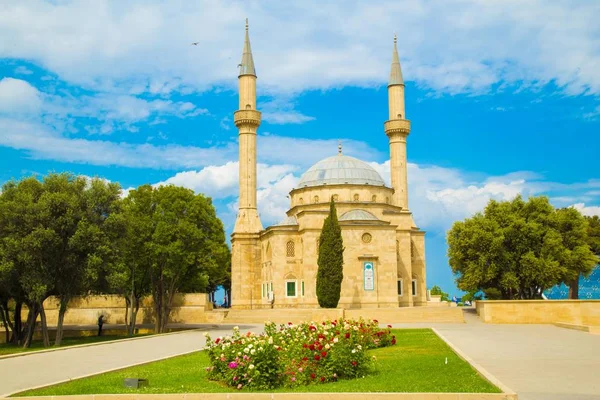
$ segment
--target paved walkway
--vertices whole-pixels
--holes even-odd
[[[60,350],[35,354],[30,354],[12,358],[0,359],[0,397],[28,389],[74,379],[99,373],[104,371],[118,369],[131,365],[138,364],[187,353],[201,349],[205,343],[204,331],[208,331],[212,337],[231,335],[233,325],[207,325],[201,329],[165,335],[151,336],[134,340],[109,342],[91,346],[75,348],[67,348]],[[254,325],[240,325],[240,329],[244,331],[251,330],[257,332],[262,331],[262,326]]]
[[[473,314],[465,313],[466,324],[433,324],[435,328],[454,345],[519,395],[519,400],[585,400],[600,399],[600,336],[550,325],[508,325],[484,324]],[[433,326],[420,324],[398,324],[393,327],[404,327]]]
[[[495,325],[482,323],[474,315],[466,313],[467,324],[398,324],[394,327],[434,327],[453,344],[518,394],[521,400],[585,400],[600,399],[600,336],[547,325]],[[0,396],[35,387],[72,379],[197,350],[204,346],[203,331],[210,331],[213,337],[231,333],[232,325],[208,325],[205,329],[162,336],[149,337],[132,341],[108,343],[95,346],[69,349],[0,360]],[[263,329],[261,325],[246,325],[239,328],[257,332]]]

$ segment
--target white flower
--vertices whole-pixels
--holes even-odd
[[[250,364],[248,368],[251,370],[255,368],[256,367],[252,364]]]
[[[271,337],[269,337],[268,342],[268,344],[273,344],[273,338]]]
[[[353,330],[354,328],[354,331],[358,331],[359,330],[358,326],[354,326]]]
[[[362,350],[362,346],[360,344],[358,345],[357,346],[358,350]]]
[[[207,332],[205,332],[203,333],[204,337],[208,337],[209,335],[209,333]]]
[[[256,352],[255,348],[254,350],[253,348],[250,352],[251,355],[254,355]]]
[[[355,354],[356,352],[356,351],[354,348],[352,351],[352,354]]]
[[[243,353],[239,352],[238,351],[237,356],[242,356],[242,354]]]
[[[339,340],[338,337],[335,337],[333,340],[334,343],[338,343]]]
[[[323,347],[325,347],[325,349],[329,350],[331,346],[328,344],[327,344]]]
[[[232,329],[235,331],[239,331],[239,326],[236,326]]]
[[[244,353],[248,353],[249,352],[249,348],[245,347],[247,348],[244,348],[243,352],[244,350]]]

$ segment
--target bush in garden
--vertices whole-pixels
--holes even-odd
[[[340,321],[329,321],[318,324],[313,322],[296,325],[290,324],[277,326],[273,323],[265,323],[265,334],[257,335],[249,332],[243,336],[236,326],[232,337],[218,338],[213,341],[207,333],[207,349],[211,365],[208,369],[210,379],[217,380],[237,388],[272,389],[283,385],[289,387],[335,381],[339,379],[350,379],[366,375],[374,360],[365,353],[367,349],[394,345],[396,341],[389,328],[380,329],[376,321],[363,321],[344,320]]]

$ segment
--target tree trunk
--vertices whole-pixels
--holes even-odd
[[[49,347],[50,345],[47,323],[46,317],[45,310],[42,303],[40,306],[40,313],[42,332],[43,341],[44,347]]]
[[[24,343],[23,344],[23,348],[29,348],[32,342],[35,329],[35,326],[38,314],[38,308],[37,304],[28,304],[29,312],[28,310],[27,327],[27,331]]]
[[[569,286],[569,299],[579,299],[579,275],[575,280],[571,281],[570,285]]]
[[[55,341],[54,346],[60,346],[62,342],[63,335],[64,329],[63,331],[64,316],[67,310],[67,306],[70,299],[65,298],[61,298],[60,302],[56,333]]]
[[[124,296],[125,298],[126,304],[124,320],[126,326],[128,327],[129,325],[129,312],[130,304],[131,302],[129,297],[128,296]]]
[[[139,312],[140,299],[134,296],[133,292],[132,291],[131,297],[132,298],[128,301],[131,308],[129,322],[127,326],[128,334],[129,336],[133,336],[135,332],[135,329],[137,316],[138,310]]]
[[[10,332],[11,328],[9,328],[9,320],[10,318],[8,310],[8,304],[3,302],[0,306],[0,314],[4,328],[5,328],[5,343],[9,343],[10,337]]]
[[[22,309],[22,302],[15,302],[14,320],[11,342],[15,345],[20,346],[23,338],[23,331],[21,315]]]

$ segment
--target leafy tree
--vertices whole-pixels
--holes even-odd
[[[138,221],[129,230],[125,237],[138,236],[131,249],[123,253],[124,276],[121,280],[134,282],[132,292],[134,298],[140,295],[144,289],[144,281],[147,275],[153,300],[156,332],[163,332],[168,321],[175,294],[187,291],[203,291],[207,289],[210,272],[227,266],[229,250],[225,242],[225,235],[222,223],[217,217],[211,199],[200,194],[196,195],[191,190],[174,186],[161,186],[156,188],[146,185],[131,191],[124,203],[124,217],[127,222]],[[135,258],[140,258],[132,265],[126,265]]]
[[[595,257],[587,245],[586,224],[580,213],[574,208],[555,210],[546,197],[531,197],[526,202],[518,195],[514,200],[501,202],[491,200],[483,212],[465,220],[455,223],[448,233],[448,250],[449,262],[453,272],[457,275],[457,284],[460,289],[468,292],[482,290],[487,298],[522,299],[541,298],[542,291],[561,282],[570,282],[580,273],[589,274],[595,264]]]
[[[44,301],[51,295],[57,296],[60,301],[56,340],[57,346],[61,341],[64,316],[69,301],[73,296],[83,294],[90,290],[98,276],[99,267],[107,258],[108,250],[107,239],[102,230],[102,222],[109,215],[112,202],[118,197],[119,186],[100,180],[64,174],[49,174],[40,181],[33,177],[5,184],[0,199],[0,275],[6,278],[16,303],[14,314],[16,343],[21,341],[23,334],[19,332],[21,303],[26,303],[28,310],[27,331],[23,346],[30,346],[38,314],[41,319],[44,344],[49,345],[44,306]]]
[[[339,302],[341,291],[341,285],[343,278],[343,254],[344,250],[341,229],[339,225],[335,204],[332,197],[330,204],[330,211],[328,216],[324,222],[319,241],[318,268],[316,286],[317,296],[320,307],[327,308],[336,308]]]
[[[448,293],[442,291],[442,290],[439,286],[435,285],[430,290],[430,294],[433,295],[440,295],[441,297],[441,301],[449,301],[449,298]]]
[[[600,218],[597,216],[586,216],[585,219],[587,224],[585,233],[587,237],[587,243],[594,254],[598,257],[600,257]],[[580,272],[577,276],[572,279],[569,285],[569,299],[579,299],[579,287],[580,275],[586,275],[586,270]]]

